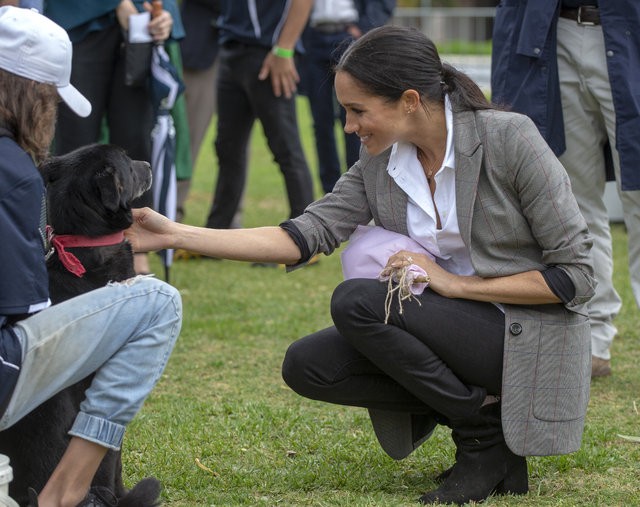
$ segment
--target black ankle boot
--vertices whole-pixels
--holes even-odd
[[[440,487],[422,496],[419,501],[424,504],[435,503],[451,503],[460,505],[473,501],[481,501],[493,494],[525,494],[528,490],[528,479],[526,459],[511,452],[505,443],[501,428],[499,404],[481,409],[478,415],[461,424],[453,424],[452,436],[456,445],[456,463],[444,480]]]

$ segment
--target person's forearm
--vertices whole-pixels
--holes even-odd
[[[472,300],[511,304],[539,304],[560,303],[561,301],[551,290],[539,271],[531,271],[513,275],[493,278],[483,278],[476,276],[455,276],[455,281],[445,295],[449,297],[463,298]]]
[[[286,264],[294,264],[299,261],[301,254],[295,243],[285,231],[279,227],[265,227],[246,229],[212,229],[197,227],[176,223],[172,236],[173,247],[185,249],[209,256],[242,261],[271,262]]]
[[[313,3],[313,0],[294,0],[291,4],[290,10],[277,41],[277,46],[286,49],[293,50],[308,20]]]

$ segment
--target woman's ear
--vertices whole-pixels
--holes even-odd
[[[421,105],[420,95],[415,89],[409,89],[404,91],[401,98],[405,112],[408,114],[415,112]]]

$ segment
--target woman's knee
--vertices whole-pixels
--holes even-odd
[[[311,385],[305,372],[305,367],[308,363],[308,354],[305,347],[301,343],[301,339],[290,345],[286,351],[282,366],[282,377],[285,382],[293,391],[302,396],[309,397],[311,389]]]
[[[372,291],[380,282],[375,280],[363,279],[351,279],[343,281],[334,290],[331,301],[331,315],[336,326],[340,329],[345,325],[352,322],[358,316],[363,314],[370,303]]]
[[[332,390],[336,371],[341,369],[345,360],[345,353],[343,340],[334,328],[330,327],[322,330],[300,339],[290,345],[284,357],[282,368],[282,376],[286,384],[295,392],[308,398],[322,400],[327,396],[327,392]]]

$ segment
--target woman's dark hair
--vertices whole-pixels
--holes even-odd
[[[17,143],[39,164],[48,154],[51,142],[54,134],[57,105],[59,98],[55,86],[34,81],[0,69],[0,125],[10,131]]]
[[[445,94],[449,95],[453,111],[488,109],[494,107],[486,98],[475,82],[464,73],[447,64],[442,63],[434,43],[420,31],[414,28],[387,25],[371,30],[349,46],[343,54],[335,68],[336,72],[343,71],[359,82],[364,89],[373,95],[386,98],[391,102],[398,101],[405,90],[414,89],[419,93],[423,101],[439,104],[443,104]]]

